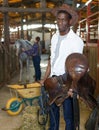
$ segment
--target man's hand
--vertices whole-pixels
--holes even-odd
[[[68,94],[68,96],[73,97],[73,92],[74,94],[73,89],[69,89]],[[79,95],[77,93],[77,99],[79,99]]]
[[[68,94],[68,96],[73,97],[73,89],[69,89]]]
[[[44,81],[46,80],[43,79],[38,82],[42,85],[40,86],[44,86]]]
[[[23,53],[25,50],[23,47],[22,49]]]

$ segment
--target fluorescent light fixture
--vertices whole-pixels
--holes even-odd
[[[28,29],[33,29],[42,27],[42,24],[31,24],[33,25],[28,25]]]
[[[46,24],[43,26],[51,29],[55,29],[56,27],[56,25],[52,24]]]
[[[23,25],[23,30],[32,29],[41,28],[42,26],[42,24],[33,24],[31,25],[30,25],[26,26],[28,25]],[[51,29],[57,29],[58,28],[57,25],[53,24],[45,24],[44,27]],[[20,26],[17,28],[18,27],[14,28],[10,28],[11,33],[12,32],[14,32],[18,31],[18,29],[21,30],[21,27]]]
[[[10,32],[16,32],[17,31],[17,27],[15,28],[10,28]]]
[[[88,0],[85,4],[87,7],[89,3],[93,1],[92,0]]]

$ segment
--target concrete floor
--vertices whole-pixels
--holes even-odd
[[[14,116],[9,116],[6,111],[3,111],[0,109],[0,130],[15,130],[15,129],[20,127],[22,123],[21,117],[22,115],[22,113],[18,114],[20,115]],[[90,111],[90,109],[82,102],[80,102],[80,130],[85,130],[84,125],[86,121],[88,118]],[[11,98],[11,94],[8,87],[6,86],[2,86],[2,88],[0,90],[0,108],[1,108],[5,106],[7,101],[7,100]],[[43,76],[47,66],[48,56],[49,55],[42,55],[41,60],[42,78]],[[34,69],[33,68],[32,62],[31,61],[30,68],[30,82],[33,82],[34,81],[33,77],[34,73]],[[61,109],[61,115],[60,126],[60,130],[65,130],[64,119],[63,121],[62,107]],[[13,77],[9,83],[10,84],[17,84],[18,82],[19,75],[18,75],[14,77]],[[25,73],[24,71],[24,74],[23,83],[25,79]]]

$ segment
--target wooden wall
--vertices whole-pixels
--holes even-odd
[[[10,47],[10,51],[8,52],[4,49],[2,47],[2,50],[0,50],[0,84],[5,83],[9,80],[10,80],[11,76],[13,75],[16,70],[17,72],[19,68],[18,67],[18,63],[19,65],[18,59],[15,54],[15,49],[12,47]],[[7,64],[5,61],[8,57],[8,59],[9,59]],[[6,70],[7,68],[7,72]]]
[[[94,79],[96,80],[96,87],[95,96],[99,95],[99,45],[94,43],[92,44],[93,43],[89,44],[86,46],[85,45],[84,54],[88,57],[89,65],[90,73],[89,71],[90,74],[93,78]]]

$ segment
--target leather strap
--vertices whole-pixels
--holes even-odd
[[[73,109],[74,113],[73,111],[74,115],[74,124],[75,130],[76,130],[77,127],[78,129],[79,130],[80,120],[80,113],[79,106],[79,102],[77,98],[77,93],[75,91],[73,94]]]

